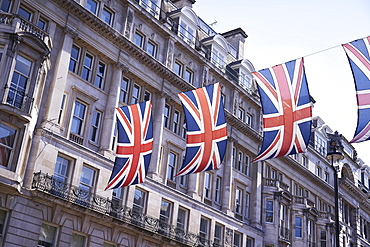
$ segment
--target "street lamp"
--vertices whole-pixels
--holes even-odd
[[[339,198],[338,179],[339,165],[335,166],[333,164],[344,158],[343,154],[339,151],[336,149],[340,149],[344,146],[342,146],[340,141],[341,137],[341,134],[340,136],[336,130],[334,134],[327,134],[330,138],[328,145],[331,151],[327,153],[327,159],[331,162],[331,166],[334,171],[334,180],[335,202],[335,245],[336,247],[340,247],[339,240],[340,229],[339,218]]]

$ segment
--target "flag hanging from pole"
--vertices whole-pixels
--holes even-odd
[[[182,103],[185,114],[187,131],[186,142],[186,152],[182,167],[176,176],[205,171],[214,169],[218,169],[222,161],[226,151],[227,141],[227,129],[221,93],[220,83],[215,84],[178,94]]]
[[[370,36],[363,39],[356,40],[346,44],[342,45],[346,53],[351,67],[354,80],[355,84],[357,99],[358,111],[358,117],[356,130],[353,138],[349,143],[357,143],[365,141],[370,139]]]
[[[152,105],[151,100],[137,104],[116,108],[118,137],[116,156],[114,167],[108,184],[105,189],[112,189],[127,186],[144,182],[150,161],[152,152],[153,137],[152,124]]]
[[[253,161],[260,161],[292,154],[301,153],[306,151],[310,136],[311,131],[312,107],[306,78],[304,70],[304,63],[303,58],[292,61],[253,73],[257,81],[259,93],[262,105],[263,117],[263,143],[260,152]]]

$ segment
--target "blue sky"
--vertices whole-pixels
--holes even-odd
[[[306,74],[310,93],[316,101],[313,111],[313,116],[320,116],[333,131],[337,131],[345,136],[348,140],[352,139],[357,123],[357,110],[354,84],[347,58],[341,45],[370,35],[370,0],[314,0],[308,1],[281,0],[197,0],[193,7],[196,14],[209,24],[218,21],[213,27],[218,34],[241,27],[249,37],[245,40],[245,58],[250,60],[254,65],[256,70],[268,68],[304,56]],[[359,157],[370,166],[370,141],[353,145],[358,152]]]

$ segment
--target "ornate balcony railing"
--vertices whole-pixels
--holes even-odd
[[[26,113],[30,113],[34,99],[28,95],[22,90],[17,90],[11,87],[5,87],[5,94],[4,103],[12,106],[19,109],[24,112]]]
[[[153,233],[155,233],[186,245],[191,246],[214,247],[214,246],[223,247],[223,245],[213,243],[212,241],[201,238],[200,235],[185,231],[182,229],[166,223],[160,220],[138,212],[136,210],[123,206],[116,200],[100,196],[92,192],[64,182],[48,174],[42,173],[42,171],[34,173],[32,185],[32,189],[51,195],[75,204],[92,210],[102,214],[108,215],[116,219],[118,224],[121,222],[125,224],[130,224]]]
[[[285,241],[290,241],[290,231],[291,233],[290,229],[282,226],[279,226],[279,238]]]

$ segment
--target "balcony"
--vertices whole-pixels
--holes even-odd
[[[115,200],[109,198],[103,197],[89,191],[84,190],[76,186],[66,183],[55,178],[51,175],[40,172],[36,172],[34,175],[32,185],[32,189],[60,199],[91,210],[114,218],[113,222],[122,225],[128,224],[137,228],[142,232],[146,232],[150,235],[157,234],[170,240],[178,242],[186,246],[193,246],[212,247],[216,246],[223,247],[223,245],[215,244],[209,240],[205,240],[197,234],[185,231],[182,229],[169,224],[165,224],[158,219],[152,217],[138,212],[130,208],[121,205]],[[46,200],[55,201],[55,199],[39,194],[39,196]]]
[[[13,88],[5,87],[5,93],[4,95],[3,104],[9,105],[16,108],[25,113],[29,114],[33,104],[34,99],[28,95],[22,90],[17,90]]]
[[[25,33],[31,34],[35,36],[39,39],[42,40],[48,49],[51,50],[52,46],[52,42],[49,34],[35,25],[28,21],[17,15],[12,14],[8,13],[0,13],[0,28],[5,29],[13,29],[13,32],[18,33],[24,32]]]
[[[290,236],[291,230],[288,228],[281,226],[279,226],[279,240],[284,242],[289,243],[290,241]]]

